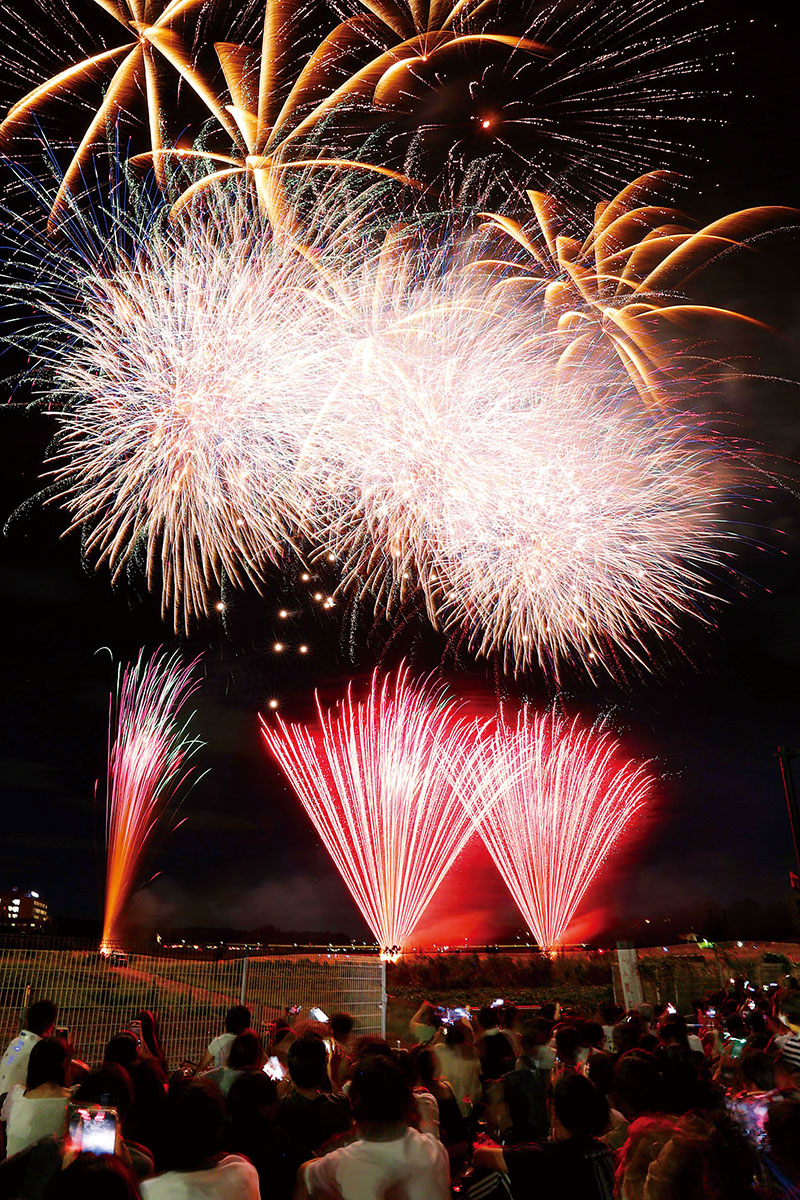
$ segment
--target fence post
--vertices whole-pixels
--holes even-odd
[[[240,990],[240,1004],[245,1007],[246,1003],[248,969],[249,959],[246,956],[242,961],[242,972]]]
[[[386,973],[386,963],[382,960],[381,965],[381,1035],[384,1041],[386,1037],[387,1017]]]

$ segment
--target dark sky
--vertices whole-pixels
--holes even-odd
[[[567,679],[566,702],[591,716],[611,709],[632,750],[654,757],[663,773],[658,809],[635,850],[589,898],[587,908],[620,914],[753,897],[765,906],[782,896],[793,857],[774,749],[781,742],[800,744],[797,673],[800,666],[800,507],[790,492],[757,518],[766,552],[752,551],[739,560],[746,595],[729,592],[712,628],[690,627],[681,636],[682,651],[659,657],[653,676],[618,687]],[[378,658],[392,664],[404,649],[425,669],[444,653],[444,644],[415,617],[386,651],[389,631],[364,619],[342,633],[342,609],[321,615],[293,567],[275,576],[265,597],[242,593],[227,597],[226,624],[206,628],[186,649],[204,653],[206,681],[197,701],[196,731],[209,743],[201,762],[211,770],[186,800],[187,822],[158,848],[151,867],[160,877],[137,897],[138,914],[156,924],[170,922],[364,931],[359,916],[297,804],[261,750],[256,713],[276,696],[286,717],[305,715],[315,685],[334,697],[350,676],[367,674]],[[94,805],[95,782],[105,770],[108,694],[114,674],[106,646],[118,660],[175,640],[140,579],[111,590],[107,576],[82,567],[78,535],[59,540],[65,520],[56,507],[28,506],[0,541],[4,614],[2,629],[0,886],[36,887],[59,914],[92,918],[99,912],[102,811]],[[798,24],[782,8],[761,3],[730,35],[736,51],[723,130],[695,130],[701,163],[690,164],[683,203],[701,218],[757,203],[800,205],[795,124],[798,107]],[[771,322],[781,336],[758,343],[754,373],[798,378],[800,233],[770,237],[702,283],[715,300]],[[800,455],[800,394],[792,383],[756,378],[735,388],[728,399],[747,434],[790,460]],[[4,518],[35,493],[50,429],[46,415],[21,409],[20,393],[2,415],[0,512]],[[467,883],[480,897],[482,932],[514,915],[486,861],[474,854],[438,903],[440,911]],[[492,695],[493,672],[448,653],[448,678],[469,695]],[[309,658],[270,651],[277,636],[291,645],[308,642]],[[549,697],[545,683],[533,674],[519,686],[537,700]],[[293,615],[287,624],[276,616],[284,605]]]

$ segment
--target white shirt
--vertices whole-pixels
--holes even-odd
[[[249,1161],[239,1155],[228,1155],[212,1168],[188,1172],[171,1171],[140,1182],[139,1187],[143,1200],[261,1200],[257,1171]]]
[[[236,1037],[234,1033],[226,1032],[213,1040],[208,1046],[207,1051],[213,1058],[214,1067],[222,1067],[227,1065],[231,1047]]]
[[[444,1043],[438,1043],[432,1048],[436,1057],[440,1074],[449,1082],[456,1096],[461,1114],[466,1117],[471,1111],[471,1106],[479,1100],[482,1094],[480,1061],[475,1051],[462,1045],[452,1047]]]
[[[306,1165],[304,1169],[306,1186],[310,1197],[327,1197],[330,1193],[344,1200],[382,1200],[389,1195],[402,1196],[403,1200],[450,1200],[449,1160],[444,1146],[433,1137],[409,1128],[402,1137],[386,1142],[358,1140]]]
[[[65,1112],[68,1101],[67,1097],[55,1098],[51,1097],[29,1098],[24,1095],[25,1088],[17,1084],[8,1095],[2,1109],[2,1118],[6,1123],[7,1151],[8,1156],[18,1153],[42,1138],[52,1135],[60,1138],[64,1134],[65,1124]]]
[[[28,1062],[33,1047],[40,1039],[39,1035],[23,1029],[22,1032],[10,1042],[0,1062],[0,1095],[10,1092],[16,1085],[26,1086]]]

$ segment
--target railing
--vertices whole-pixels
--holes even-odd
[[[254,1027],[262,1031],[290,1006],[301,1005],[299,1020],[315,1005],[328,1014],[346,1010],[355,1017],[359,1033],[382,1033],[385,1028],[385,968],[376,956],[301,948],[281,953],[259,953],[226,957],[222,950],[211,956],[196,957],[152,947],[141,950],[117,950],[107,958],[100,955],[95,944],[17,934],[0,937],[0,1049],[22,1026],[27,1005],[36,999],[49,998],[58,1006],[58,1025],[69,1029],[77,1056],[92,1064],[100,1061],[109,1038],[124,1029],[141,1008],[157,1014],[165,1054],[171,1065],[199,1059],[211,1039],[222,1031],[225,1012],[232,1004],[245,1003],[250,1008]]]

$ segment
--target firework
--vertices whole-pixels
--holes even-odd
[[[597,879],[608,856],[652,798],[654,782],[646,764],[626,759],[616,738],[601,721],[591,729],[551,712],[537,714],[525,706],[511,721],[501,712],[494,731],[477,742],[461,792],[482,837],[527,924],[542,949],[550,952],[559,945],[589,886]]]
[[[354,701],[351,688],[335,709],[325,710],[317,698],[318,720],[313,726],[290,725],[277,718],[277,728],[261,719],[265,742],[293,787],[386,957],[396,957],[406,944],[443,879],[472,832],[470,819],[454,788],[454,781],[473,735],[473,726],[459,717],[459,705],[431,682],[415,686],[405,665],[396,672],[382,679],[375,671],[367,700]]]
[[[395,180],[418,190],[421,185],[396,169],[361,157],[346,157],[339,153],[321,151],[313,141],[316,132],[338,109],[366,104],[371,89],[385,68],[409,51],[405,46],[373,59],[365,66],[349,71],[341,63],[358,51],[369,56],[370,45],[358,20],[345,20],[314,47],[298,70],[290,72],[291,51],[296,39],[297,8],[291,4],[286,11],[273,2],[266,5],[260,55],[241,43],[221,42],[214,46],[233,103],[227,106],[235,121],[241,153],[233,155],[203,148],[157,148],[132,160],[141,162],[150,159],[161,165],[168,161],[201,168],[200,177],[183,190],[172,211],[179,212],[201,194],[240,177],[252,182],[260,204],[274,226],[285,230],[294,227],[294,214],[286,196],[285,175],[306,174],[317,170],[361,172]],[[285,76],[294,77],[288,88],[284,85]]]
[[[387,151],[409,176],[434,183],[469,205],[499,198],[520,184],[557,192],[582,210],[586,198],[607,198],[624,179],[686,150],[686,131],[694,117],[709,119],[708,65],[725,59],[724,32],[707,18],[701,0],[677,7],[668,0],[611,0],[519,4],[510,0],[360,0],[370,15],[368,28],[376,44],[385,47],[386,59],[373,77],[372,108],[386,123]]]
[[[112,216],[107,233],[75,214],[61,226],[71,242],[52,245],[34,240],[25,250],[30,261],[42,249],[42,264],[29,265],[35,278],[13,286],[37,305],[43,317],[19,339],[36,353],[37,381],[56,417],[49,495],[69,511],[72,528],[81,528],[86,559],[109,568],[114,579],[143,562],[150,587],[161,593],[162,611],[184,630],[216,604],[222,582],[261,581],[265,569],[283,557],[298,519],[293,473],[298,448],[331,373],[330,352],[319,294],[321,268],[273,237],[246,200],[230,198],[186,224],[140,214],[142,227],[126,230],[125,219]]]
[[[105,906],[101,949],[108,952],[119,939],[121,918],[133,890],[139,880],[143,861],[157,834],[162,831],[176,809],[176,798],[195,773],[189,762],[203,743],[188,734],[188,722],[181,723],[179,711],[199,685],[192,677],[198,660],[186,666],[178,655],[159,651],[146,660],[142,650],[136,663],[127,665],[119,674],[110,705],[106,827],[107,868]]]
[[[649,640],[674,637],[685,613],[706,620],[716,582],[728,573],[736,538],[735,504],[758,476],[735,442],[717,434],[710,420],[672,405],[668,413],[645,410],[625,370],[590,353],[565,367],[542,305],[511,306],[503,289],[488,289],[456,265],[414,276],[414,256],[398,238],[399,249],[368,265],[354,281],[349,313],[359,321],[349,364],[306,445],[307,470],[328,494],[327,503],[316,502],[308,522],[322,553],[334,553],[343,568],[343,591],[373,598],[376,608],[389,613],[403,597],[419,593],[433,621],[451,633],[463,633],[478,654],[497,654],[514,673],[537,663],[555,679],[566,660],[620,674],[633,660],[650,670]]]
[[[141,6],[138,0],[93,0],[95,19],[102,13],[111,17],[126,40],[63,67],[16,102],[0,124],[0,136],[8,140],[46,101],[80,92],[106,74],[108,78],[102,98],[70,160],[53,203],[51,218],[60,214],[66,196],[78,180],[94,147],[105,140],[107,126],[118,116],[126,113],[140,94],[144,97],[150,138],[159,171],[161,167],[159,152],[163,147],[163,134],[171,107],[175,102],[175,89],[165,90],[161,76],[164,65],[170,67],[192,90],[225,131],[236,139],[238,126],[191,60],[190,50],[174,27],[200,7],[200,0],[161,0]],[[55,27],[64,22],[63,4],[51,7],[44,3],[38,18]],[[29,27],[18,17],[28,41],[33,40],[36,20]],[[79,18],[67,10],[66,17],[73,16],[75,25],[81,27]]]
[[[755,320],[729,310],[688,303],[682,295],[691,277],[712,260],[748,242],[775,226],[797,219],[794,210],[778,207],[761,207],[728,214],[700,229],[693,228],[685,214],[661,201],[661,193],[676,179],[670,172],[654,171],[632,181],[608,203],[598,204],[591,231],[583,241],[568,235],[575,223],[553,195],[528,191],[535,218],[532,229],[502,214],[483,214],[492,228],[521,252],[519,257],[476,257],[474,267],[485,267],[508,293],[508,304],[525,303],[526,294],[532,291],[537,300],[541,296],[565,344],[559,361],[564,364],[604,350],[623,365],[645,402],[667,402],[674,391],[685,393],[689,380],[681,365],[690,355],[695,374],[705,356],[692,341],[692,328],[699,318],[758,325]]]

